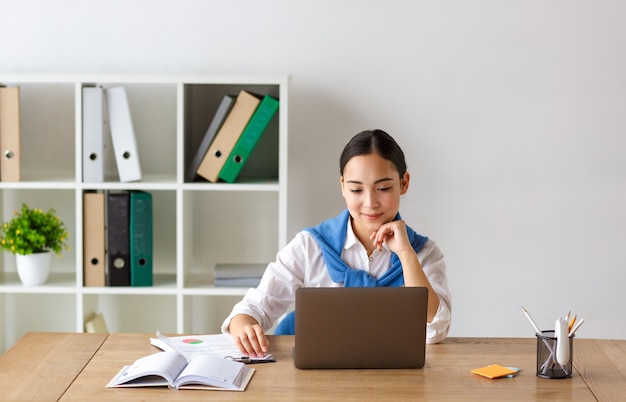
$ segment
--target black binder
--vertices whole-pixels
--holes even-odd
[[[130,255],[129,236],[130,196],[128,191],[120,191],[118,192],[108,192],[107,197],[107,286],[130,286]]]

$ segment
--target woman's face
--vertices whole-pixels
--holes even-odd
[[[392,221],[399,209],[400,196],[407,192],[409,181],[409,174],[405,173],[404,177],[400,180],[399,173],[392,162],[375,153],[353,157],[344,167],[343,175],[340,179],[342,193],[353,221],[353,229],[361,242],[368,238],[371,233],[377,230],[382,224]]]

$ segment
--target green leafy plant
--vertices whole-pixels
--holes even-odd
[[[15,215],[12,220],[3,224],[0,239],[0,245],[3,250],[16,254],[26,255],[40,252],[51,251],[60,256],[63,249],[69,250],[66,240],[70,237],[63,222],[58,217],[55,210],[51,209],[44,213],[41,209],[31,209],[24,203],[20,211],[15,211]]]

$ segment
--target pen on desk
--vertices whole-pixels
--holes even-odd
[[[583,323],[584,321],[584,319],[580,319],[576,325],[571,329],[568,335],[570,337],[572,337],[574,334]]]
[[[525,315],[533,327],[535,329],[536,333],[540,334],[542,333],[541,331],[526,309],[522,306],[522,309]]]

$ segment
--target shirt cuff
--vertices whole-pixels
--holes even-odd
[[[431,323],[427,323],[427,327],[426,332],[427,332],[426,341],[429,344],[438,343],[444,340],[447,336],[449,330],[451,315],[450,311],[445,303],[441,302],[440,303],[436,314]]]

